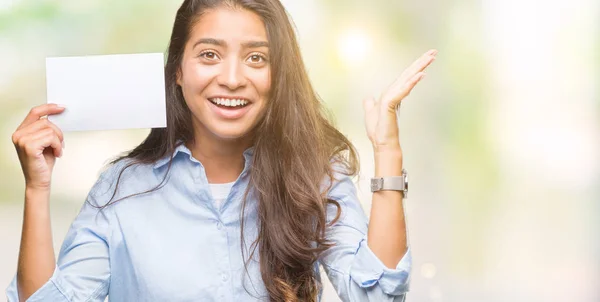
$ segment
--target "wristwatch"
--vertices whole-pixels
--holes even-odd
[[[408,174],[404,168],[402,171],[402,176],[381,177],[377,178],[371,178],[371,192],[375,192],[384,190],[388,190],[403,191],[403,197],[407,199],[408,187]]]

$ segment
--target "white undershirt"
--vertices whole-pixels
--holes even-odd
[[[219,208],[223,202],[228,196],[234,183],[235,182],[230,182],[232,183],[216,184],[209,184],[212,195],[215,201],[215,205],[218,209]]]

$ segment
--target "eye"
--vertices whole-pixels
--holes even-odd
[[[267,60],[265,56],[259,53],[252,53],[248,58],[247,60],[251,63],[256,64],[260,64],[266,62]]]
[[[204,51],[199,54],[199,57],[201,57],[211,61],[217,60],[219,58],[215,51],[208,50],[206,51]]]

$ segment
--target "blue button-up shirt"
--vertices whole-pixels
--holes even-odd
[[[90,205],[104,205],[111,198],[118,175],[128,160],[121,161],[105,170],[90,191],[86,202],[72,224],[63,243],[53,275],[28,301],[102,301],[108,296],[111,301],[268,301],[258,262],[258,253],[248,262],[247,273],[244,268],[244,258],[257,235],[256,197],[249,193],[245,214],[245,244],[242,246],[240,222],[241,201],[249,182],[248,172],[252,162],[253,147],[244,151],[245,165],[243,171],[235,182],[227,199],[217,207],[214,203],[203,166],[184,145],[180,145],[173,156],[172,169],[164,187],[151,193],[130,197],[100,210]],[[320,264],[323,268],[342,301],[403,301],[408,290],[411,262],[410,249],[394,269],[387,268],[368,247],[366,239],[368,220],[358,200],[354,183],[348,176],[336,172],[335,183],[328,192],[329,198],[339,201],[342,210],[340,220],[328,229],[327,234],[336,245],[324,253],[313,268],[318,278]],[[154,188],[165,177],[170,155],[152,165],[136,165],[124,171],[115,199]],[[18,301],[16,277],[7,289],[8,301]],[[328,221],[334,218],[337,210],[333,206],[328,209]]]

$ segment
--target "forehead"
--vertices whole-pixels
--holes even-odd
[[[192,28],[190,40],[202,38],[209,38],[222,39],[229,43],[245,42],[249,40],[254,40],[267,41],[266,29],[260,16],[252,11],[240,8],[219,7],[212,9],[206,10],[199,18]]]

